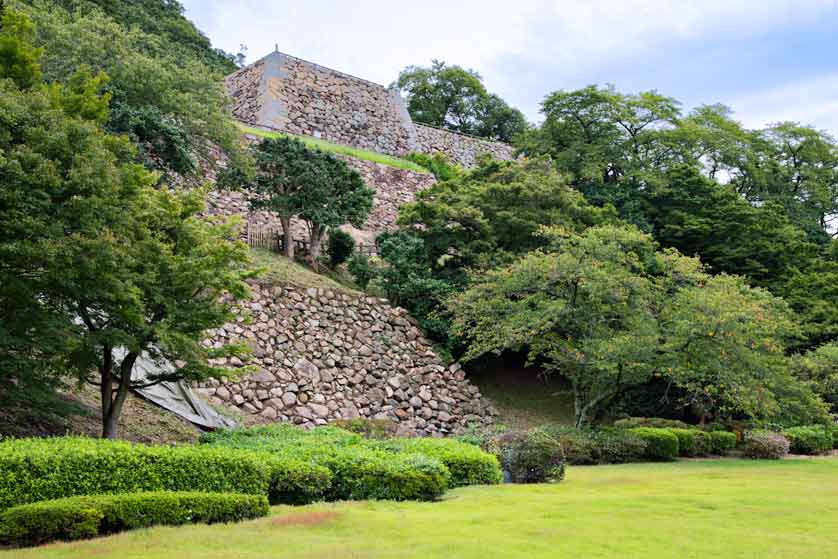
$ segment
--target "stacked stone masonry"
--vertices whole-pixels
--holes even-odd
[[[479,155],[487,153],[499,159],[513,159],[513,149],[507,145],[413,123],[398,90],[389,88],[279,52],[275,52],[229,76],[224,82],[233,100],[232,113],[239,121],[292,134],[321,138],[332,142],[401,157],[411,152],[445,153],[453,162],[471,168]]]
[[[399,206],[412,201],[416,194],[434,184],[435,180],[433,175],[393,167],[377,163],[339,155],[352,168],[359,172],[367,185],[375,191],[372,210],[362,231],[346,227],[358,243],[371,244],[378,233],[394,228]],[[243,193],[216,190],[210,193],[208,200],[208,214],[225,216],[242,215],[250,225],[279,230],[280,226],[278,218],[269,212],[250,212],[246,197]],[[295,239],[307,239],[305,227],[301,222],[293,222],[292,227]]]
[[[494,411],[458,365],[445,366],[404,309],[391,307],[386,300],[322,289],[302,289],[266,284],[253,284],[251,300],[240,307],[235,321],[210,333],[205,345],[217,347],[228,342],[245,340],[252,349],[252,357],[246,362],[233,357],[222,363],[232,367],[254,366],[256,371],[243,379],[226,382],[214,381],[198,389],[213,403],[234,407],[263,421],[288,421],[308,427],[326,424],[332,420],[357,418],[386,419],[397,422],[402,434],[443,435],[491,422]]]

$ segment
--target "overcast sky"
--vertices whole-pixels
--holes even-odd
[[[838,135],[838,0],[506,0],[426,0],[406,2],[397,0],[183,0],[187,16],[219,47],[233,53],[244,42],[251,62],[275,49],[386,85],[408,64],[427,65],[434,57],[478,71],[488,88],[537,121],[540,102],[550,91],[609,83],[626,92],[654,89],[683,101],[686,110],[700,104],[722,102],[734,108],[737,118],[752,128],[782,120],[799,120]]]

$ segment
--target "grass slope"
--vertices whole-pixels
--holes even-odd
[[[455,490],[441,503],[358,502],[275,508],[270,518],[234,525],[198,526],[144,530],[93,541],[54,545],[33,550],[0,552],[0,557],[59,559],[82,557],[133,559],[286,558],[290,559],[363,558],[545,558],[671,558],[730,559],[830,558],[838,556],[838,459],[821,458],[767,462],[728,460],[572,468],[566,481],[557,485],[473,487]]]
[[[348,285],[349,279],[343,278],[339,281],[331,276],[325,274],[330,271],[324,269],[322,274],[317,273],[300,263],[292,261],[280,254],[264,249],[252,248],[251,253],[253,266],[266,270],[261,278],[277,284],[288,284],[296,287],[307,288],[311,287],[329,289],[352,293],[359,293]]]
[[[322,139],[288,134],[265,130],[239,123],[239,127],[246,133],[265,138],[294,137],[300,140],[309,147],[316,148],[326,152],[349,156],[354,158],[373,162],[401,169],[422,173],[429,173],[426,169],[417,164],[407,160],[345,145],[332,143]]]

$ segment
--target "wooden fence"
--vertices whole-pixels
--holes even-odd
[[[248,245],[252,247],[265,249],[280,253],[284,252],[284,239],[282,229],[248,222],[246,229],[246,241]],[[379,253],[376,244],[370,244],[358,243],[355,248],[355,252],[368,257],[375,256]],[[310,244],[307,239],[294,239],[295,248],[295,252],[299,254],[308,254]]]

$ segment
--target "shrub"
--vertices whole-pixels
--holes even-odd
[[[745,456],[750,458],[759,459],[780,459],[788,453],[790,448],[789,441],[781,434],[775,432],[762,430],[756,430],[746,433],[743,450]]]
[[[354,278],[359,287],[363,290],[366,290],[370,282],[375,278],[378,269],[371,263],[369,258],[363,254],[356,253],[349,261],[347,268]]]
[[[671,428],[668,430],[677,436],[679,444],[679,456],[689,457],[700,456],[705,456],[711,453],[712,449],[712,443],[710,435],[707,432],[696,429],[689,429]]]
[[[629,417],[614,422],[614,427],[624,429],[631,429],[640,427],[659,428],[665,428],[688,429],[692,427],[683,421],[663,418]]]
[[[114,495],[80,496],[21,505],[9,509],[0,514],[0,541],[14,546],[37,545],[57,540],[74,540],[156,525],[179,525],[189,523],[212,523],[237,521],[265,516],[270,510],[266,496],[227,493],[163,492],[146,492]]]
[[[447,489],[450,476],[448,469],[438,460],[418,454],[395,454],[370,446],[360,435],[332,426],[321,427],[308,431],[285,424],[276,424],[243,429],[221,431],[202,436],[201,442],[208,445],[249,450],[267,453],[282,459],[299,461],[327,468],[331,473],[331,485],[323,496],[330,500],[391,499],[396,500],[432,500],[438,498]]]
[[[557,482],[563,480],[565,473],[565,461],[562,446],[556,439],[545,431],[536,429],[528,431],[511,431],[494,438],[487,442],[487,449],[493,452],[497,457],[502,467],[506,478],[513,483],[526,483]]]
[[[366,439],[379,440],[388,439],[396,435],[398,428],[398,423],[388,419],[375,419],[355,418],[353,419],[344,419],[332,421],[332,425],[338,428],[354,433],[359,434]]]
[[[624,463],[642,461],[645,457],[646,443],[643,439],[627,430],[617,429],[580,429],[566,425],[552,424],[543,429],[556,438],[562,445],[567,463],[573,465]]]
[[[726,455],[731,450],[735,448],[737,441],[737,437],[735,433],[724,431],[712,431],[708,434],[710,438],[711,448],[711,454],[722,455]]]
[[[378,444],[379,448],[391,451],[417,453],[437,459],[447,467],[451,475],[450,487],[455,487],[471,485],[492,484],[501,483],[503,476],[497,458],[475,446],[452,439],[412,438],[414,439],[392,439]]]
[[[330,267],[334,269],[348,260],[355,250],[355,242],[351,235],[340,229],[332,229],[329,233],[327,251]]]
[[[805,426],[793,427],[785,429],[783,433],[789,442],[791,453],[798,454],[812,455],[829,453],[833,447],[833,437],[831,432],[827,427],[819,425]]]
[[[269,495],[272,479],[280,477],[273,470],[284,466],[268,457],[216,448],[150,446],[98,439],[59,437],[44,439],[19,439],[0,442],[0,509],[31,502],[81,495],[161,490],[223,492]]]
[[[630,431],[642,439],[646,442],[646,458],[655,461],[665,461],[674,460],[679,454],[679,440],[677,436],[668,429],[642,427],[630,429]]]

